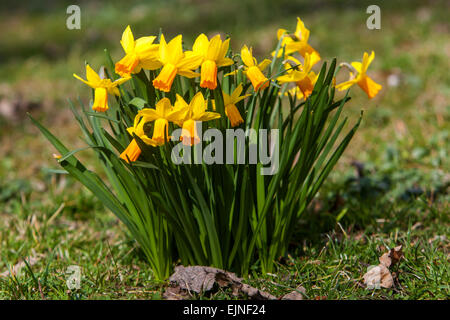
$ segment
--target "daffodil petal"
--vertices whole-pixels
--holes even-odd
[[[121,41],[120,42],[123,48],[126,53],[129,53],[133,51],[135,46],[134,37],[131,30],[130,26],[128,25],[124,32],[123,32]]]

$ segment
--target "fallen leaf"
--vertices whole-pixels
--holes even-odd
[[[364,282],[368,289],[379,289],[380,287],[387,288],[391,288],[393,284],[393,278],[390,272],[387,267],[382,264],[369,268],[368,272],[365,273],[363,277],[364,278]]]
[[[380,263],[384,265],[384,266],[388,268],[393,265],[394,265],[399,262],[403,255],[402,249],[402,245],[400,245],[390,250],[382,255],[379,259]]]
[[[18,262],[18,263],[11,267],[11,270],[7,270],[1,273],[0,272],[0,277],[17,276],[23,267],[25,267],[25,262],[23,261]],[[26,260],[29,266],[32,266],[36,264],[39,260],[39,258],[34,256],[32,256],[27,258],[26,259]]]
[[[213,291],[215,287],[231,287],[234,295],[247,295],[250,299],[263,300],[274,300],[277,298],[270,294],[246,284],[242,283],[242,279],[238,278],[234,273],[211,267],[201,266],[191,266],[187,267],[181,266],[177,266],[174,273],[169,279],[171,287],[167,288],[163,296],[166,299],[185,299],[191,291],[198,293],[204,293]]]
[[[306,296],[306,291],[304,287],[302,286],[298,286],[295,290],[285,295],[280,299],[283,300],[303,300],[304,296]]]

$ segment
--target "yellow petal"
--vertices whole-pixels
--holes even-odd
[[[243,88],[242,83],[240,83],[235,89],[232,93],[230,99],[232,102],[230,103],[236,103],[235,100],[238,99],[238,98],[242,92]]]
[[[362,71],[362,63],[360,62],[352,62],[351,64],[354,69],[359,73],[363,72]]]
[[[167,42],[166,44],[165,38],[163,34],[161,34],[159,48],[159,58],[163,65],[168,63],[168,53]]]
[[[204,56],[206,56],[208,49],[209,45],[209,41],[206,35],[202,33],[196,39],[193,46],[193,49],[192,49],[194,53]]]
[[[95,86],[99,85],[102,79],[100,77],[89,65],[86,65],[86,77],[88,82]]]
[[[296,37],[303,42],[307,42],[309,38],[310,31],[306,28],[302,20],[298,17],[297,18],[297,25],[295,33]]]
[[[285,29],[280,29],[282,28],[278,29],[277,33],[277,37],[278,41],[286,32],[287,34],[287,30]]]
[[[201,114],[201,116],[195,118],[194,120],[199,121],[208,121],[220,118],[221,117],[219,113],[213,112],[205,112]]]
[[[219,60],[219,56],[221,52],[221,48],[222,42],[220,35],[219,34],[215,36],[210,40],[210,41],[206,57],[207,61],[208,60],[216,61]]]
[[[246,66],[250,67],[255,65],[254,59],[252,55],[252,51],[251,47],[249,50],[248,47],[245,45],[244,45],[241,50],[241,56],[242,60]]]
[[[230,58],[224,58],[222,59],[217,62],[217,66],[220,67],[229,66],[234,64],[236,62]]]
[[[353,79],[353,80],[346,81],[342,83],[336,85],[335,88],[339,90],[340,91],[342,91],[346,90],[355,84],[357,81]]]
[[[186,53],[185,51],[185,57],[180,60],[179,61],[176,66],[181,70],[193,70],[199,67],[203,60],[203,57],[191,51],[187,51]]]
[[[159,115],[159,116],[163,118],[171,111],[172,107],[169,99],[167,98],[163,98],[156,103],[156,111]]]
[[[183,58],[182,41],[182,35],[178,35],[170,41],[167,45],[167,54],[166,52],[168,64],[169,63],[173,63],[171,64],[177,65],[179,61]]]
[[[219,59],[220,61],[224,59],[229,59],[225,57],[228,51],[229,47],[230,38],[229,38],[222,42],[221,49],[219,55]]]
[[[128,25],[124,32],[123,32],[121,41],[120,42],[125,52],[128,53],[132,52],[134,50],[135,44],[134,39],[130,26]]]
[[[160,113],[155,109],[151,108],[144,108],[138,112],[138,115],[143,116],[145,116],[148,120],[149,121],[153,121],[161,117]]]
[[[153,54],[158,51],[158,44],[153,43],[156,38],[155,36],[148,36],[146,37],[142,37],[136,40],[135,43],[135,52],[140,56],[148,54],[149,50]]]
[[[375,55],[374,51],[372,51],[370,56],[369,57],[368,53],[364,52],[363,60],[362,62],[361,73],[365,74],[370,64],[371,64],[375,57]]]
[[[77,79],[88,85],[92,87],[91,85],[92,84],[87,81],[83,79],[79,76],[74,73],[73,76]]]
[[[185,69],[179,69],[178,72],[179,75],[189,78],[193,78],[201,76],[201,74],[200,73]]]
[[[157,55],[156,57],[141,59],[140,61],[140,65],[143,69],[150,70],[155,70],[161,68],[162,64],[159,60]]]
[[[262,71],[266,69],[271,63],[272,61],[268,59],[264,59],[259,65],[258,63],[258,68]]]
[[[206,108],[206,104],[203,96],[201,92],[198,92],[192,99],[189,106],[192,111],[192,117],[193,119],[205,112]]]

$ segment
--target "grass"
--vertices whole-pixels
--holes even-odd
[[[224,5],[202,1],[186,2],[167,1],[146,6],[140,1],[98,3],[80,2],[82,10],[82,30],[70,31],[65,28],[64,3],[49,5],[44,11],[38,2],[30,2],[9,12],[1,9],[0,26],[6,32],[1,38],[0,101],[24,100],[38,105],[33,113],[67,143],[75,148],[83,146],[77,127],[67,110],[66,98],[88,98],[89,91],[70,76],[74,72],[82,75],[84,59],[97,66],[103,63],[102,48],[109,48],[117,60],[122,54],[118,42],[122,31],[128,22],[139,35],[157,32],[160,25],[171,36],[182,31],[188,44],[198,32],[211,33],[221,31],[230,33],[234,50],[244,43],[252,44],[260,56],[266,55],[275,41],[275,32],[278,27],[294,28],[296,15],[300,15],[311,30],[310,40],[326,61],[337,55],[343,62],[361,59],[363,50],[375,50],[377,56],[368,73],[385,87],[380,96],[369,102],[360,90],[352,90],[353,98],[346,113],[354,119],[361,109],[365,110],[364,120],[359,132],[309,210],[300,221],[288,255],[280,259],[276,273],[262,274],[256,265],[247,282],[279,297],[302,284],[309,298],[346,299],[446,299],[450,296],[449,255],[449,182],[448,167],[450,92],[448,33],[449,29],[444,1],[433,1],[424,5],[414,2],[380,5],[382,12],[382,30],[369,31],[365,26],[367,4],[360,1],[318,3],[282,1],[279,5],[258,1],[234,2]],[[25,110],[18,108],[14,117],[0,120],[0,246],[0,299],[159,299],[166,284],[155,282],[142,253],[120,223],[96,201],[94,197],[67,176],[54,174],[46,168],[57,168],[51,156],[54,151],[24,116]],[[398,276],[393,289],[367,290],[362,285],[362,275],[387,249],[403,244],[404,258],[394,269]],[[82,267],[81,289],[68,291],[66,269],[73,264]],[[14,278],[6,275],[9,269],[24,258],[30,259],[29,268],[25,264]],[[232,299],[230,291],[222,290],[210,296],[199,296],[195,298]],[[89,160],[94,157],[87,151],[79,154]],[[351,164],[364,165],[359,174]]]

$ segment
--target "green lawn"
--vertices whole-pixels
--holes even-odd
[[[368,73],[384,86],[379,96],[370,101],[359,88],[354,88],[346,112],[354,122],[363,108],[364,119],[359,131],[311,207],[300,221],[288,255],[280,259],[276,274],[262,274],[256,265],[247,282],[279,297],[301,284],[309,298],[326,297],[330,299],[447,299],[450,295],[449,255],[450,241],[449,201],[450,91],[450,51],[448,13],[449,6],[446,1],[399,1],[381,6],[382,30],[368,30],[365,25],[367,17],[365,10],[371,1],[287,1],[230,1],[221,3],[205,1],[148,1],[131,1],[80,2],[82,14],[82,29],[78,31],[65,29],[65,4],[42,6],[42,1],[29,1],[13,10],[0,5],[0,104],[5,101],[13,105],[13,116],[0,118],[0,254],[0,299],[111,299],[160,298],[167,284],[154,281],[143,254],[127,233],[125,227],[86,190],[66,175],[56,175],[47,169],[58,168],[51,155],[54,151],[27,119],[25,112],[29,110],[73,149],[83,146],[80,132],[68,109],[67,98],[89,100],[90,90],[71,76],[73,72],[84,75],[84,60],[98,67],[104,62],[103,48],[110,49],[114,58],[119,59],[122,54],[119,41],[123,29],[130,23],[135,34],[141,36],[159,32],[159,26],[170,37],[183,32],[186,44],[191,44],[198,33],[229,33],[235,50],[245,43],[253,46],[259,57],[266,57],[275,44],[277,27],[295,29],[295,16],[300,16],[311,31],[310,41],[326,61],[336,56],[339,62],[360,60],[364,51],[374,50],[377,56]],[[378,264],[378,259],[387,249],[403,244],[404,258],[394,269],[397,275],[394,288],[373,291],[362,287],[362,276],[370,265]],[[81,289],[71,292],[66,285],[66,270],[71,264],[82,267]],[[9,268],[19,263],[24,257],[30,260],[14,277],[8,275]],[[231,299],[231,293],[226,290],[202,298]],[[94,157],[87,151],[79,155],[88,161]],[[359,174],[353,165],[354,160],[364,167]]]

